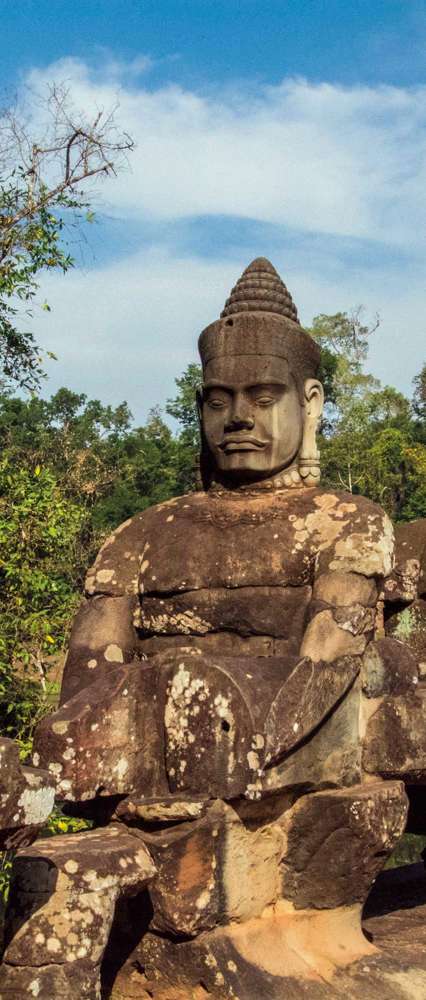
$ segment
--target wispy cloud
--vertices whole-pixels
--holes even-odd
[[[135,137],[138,146],[131,163],[131,171],[109,186],[107,195],[113,209],[121,214],[161,220],[213,214],[231,215],[284,224],[296,229],[372,239],[396,244],[417,243],[424,239],[419,223],[426,220],[426,86],[410,90],[382,86],[346,88],[326,83],[313,84],[303,80],[286,80],[278,87],[260,87],[255,97],[241,89],[226,92],[226,96],[203,96],[175,86],[152,89],[125,85],[123,64],[107,62],[94,75],[87,64],[71,58],[29,76],[31,85],[38,88],[54,77],[69,80],[76,104],[86,108],[112,105],[118,97],[120,124]],[[131,75],[136,67],[133,62],[127,69]]]
[[[177,85],[151,85],[143,57],[127,66],[108,58],[94,69],[72,58],[31,73],[27,82],[36,90],[53,80],[68,80],[75,104],[88,110],[118,104],[120,126],[134,136],[137,146],[129,170],[103,188],[109,213],[132,224],[133,242],[146,243],[149,229],[152,246],[83,273],[49,277],[44,290],[55,311],[37,325],[39,338],[60,355],[60,367],[54,365],[53,385],[64,382],[114,401],[126,396],[138,417],[173,391],[173,378],[195,354],[196,336],[202,327],[217,316],[230,287],[250,258],[240,241],[238,251],[225,252],[217,233],[220,220],[253,220],[265,228],[265,242],[254,253],[270,254],[288,282],[306,323],[319,311],[333,312],[362,302],[382,315],[382,327],[371,352],[374,373],[408,391],[410,380],[423,363],[424,295],[421,273],[426,215],[426,88],[346,87],[291,78],[274,87],[241,86],[206,94],[192,92]],[[173,237],[177,227],[198,217],[211,242],[208,258],[195,245],[182,248]],[[294,251],[289,237],[286,254],[270,250],[266,233],[287,232],[294,235]],[[345,248],[343,265],[338,248]]]
[[[137,420],[143,419],[152,406],[163,402],[175,392],[174,380],[190,361],[197,360],[197,338],[203,327],[218,317],[230,289],[250,259],[242,254],[222,259],[202,259],[195,255],[184,255],[164,243],[128,256],[122,261],[96,267],[89,272],[73,271],[63,277],[52,275],[43,284],[42,292],[52,307],[51,314],[40,313],[34,320],[39,341],[57,354],[59,360],[49,365],[49,392],[64,384],[110,402],[117,403],[126,398]],[[382,324],[372,340],[370,365],[375,375],[409,393],[411,378],[422,366],[424,347],[424,283],[419,276],[401,285],[382,266],[370,271],[368,264],[344,272],[336,258],[334,269],[330,258],[326,274],[301,254],[293,260],[289,279],[286,255],[277,252],[272,259],[285,278],[300,309],[302,321],[308,326],[315,314],[347,309],[361,302],[366,303],[371,315],[378,310]]]

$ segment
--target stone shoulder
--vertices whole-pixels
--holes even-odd
[[[190,589],[214,584],[210,571],[202,572],[198,561],[203,544],[207,563],[212,572],[218,558],[227,562],[226,574],[237,573],[242,550],[250,557],[249,562],[258,557],[259,546],[272,545],[267,532],[277,541],[272,544],[278,550],[283,546],[296,558],[314,560],[317,573],[332,571],[360,573],[369,576],[389,576],[393,566],[393,530],[390,520],[379,506],[367,498],[337,491],[314,488],[291,491],[251,494],[207,494],[203,492],[188,494],[149,508],[120,525],[106,540],[87,576],[86,589],[88,596],[101,595],[119,596],[138,594],[139,581],[149,567],[150,587],[158,590],[183,589],[182,579],[192,581]],[[257,525],[260,533],[251,534]]]
[[[113,596],[134,595],[138,594],[138,581],[145,554],[151,545],[162,522],[173,516],[175,511],[185,505],[191,505],[194,501],[194,497],[199,497],[203,494],[193,494],[186,496],[178,497],[146,509],[119,525],[108,537],[99,551],[94,563],[88,570],[85,583],[85,591],[88,596],[104,595]]]
[[[314,490],[319,495],[313,498],[314,504],[327,513],[329,524],[328,530],[329,536],[328,544],[320,544],[319,549],[317,571],[353,572],[367,576],[388,577],[392,571],[394,563],[394,532],[392,523],[386,513],[378,504],[366,497],[340,492]],[[328,533],[324,524],[324,534]]]

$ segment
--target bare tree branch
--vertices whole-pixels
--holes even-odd
[[[30,333],[21,332],[15,328],[16,302],[31,302],[38,288],[37,276],[44,269],[59,268],[65,271],[73,264],[64,235],[67,226],[80,224],[82,211],[91,206],[85,190],[92,191],[89,182],[115,175],[128,164],[128,155],[134,148],[134,142],[127,132],[120,130],[116,122],[117,105],[110,109],[97,108],[91,113],[73,108],[69,87],[63,84],[51,84],[43,95],[31,95],[32,116],[15,102],[0,111],[0,371],[8,378],[27,388],[38,384],[41,376],[40,353]]]
[[[0,214],[0,232],[8,232],[38,211],[50,205],[63,194],[75,192],[78,187],[91,178],[116,174],[127,162],[127,156],[134,148],[134,142],[127,132],[119,131],[115,121],[117,106],[108,111],[98,110],[91,119],[82,115],[76,116],[72,109],[68,89],[62,85],[49,86],[45,107],[47,122],[45,143],[33,141],[26,128],[17,117],[16,109],[4,111],[0,118],[0,136],[3,155],[10,163],[13,153],[15,161],[22,166],[20,180],[25,186],[19,207],[10,215]],[[49,176],[56,179],[50,183],[46,180]]]

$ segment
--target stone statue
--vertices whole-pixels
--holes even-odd
[[[396,639],[384,637],[384,583],[393,569],[393,529],[384,511],[365,498],[321,488],[316,432],[323,408],[319,348],[301,327],[290,294],[271,264],[260,257],[245,270],[218,319],[199,337],[204,381],[199,397],[203,490],[156,506],[122,524],[105,543],[87,577],[86,596],[73,628],[59,710],[38,726],[33,760],[57,778],[57,795],[71,813],[93,819],[95,830],[43,842],[19,854],[0,997],[56,996],[70,999],[100,997],[100,965],[103,957],[104,996],[162,1000],[283,1000],[288,997],[405,997],[407,992],[385,992],[381,954],[361,931],[361,911],[371,885],[405,828],[408,804],[403,782],[422,782],[426,764],[424,726],[415,655]],[[426,971],[417,970],[425,990]]]

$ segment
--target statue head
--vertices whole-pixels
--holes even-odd
[[[320,473],[318,452],[315,441],[317,425],[323,408],[323,388],[317,379],[320,357],[319,347],[300,325],[296,308],[286,287],[269,261],[260,257],[250,264],[232,291],[219,320],[207,327],[200,336],[199,347],[203,368],[203,386],[198,398],[202,432],[204,477],[231,487],[273,478],[284,486],[318,485]]]

